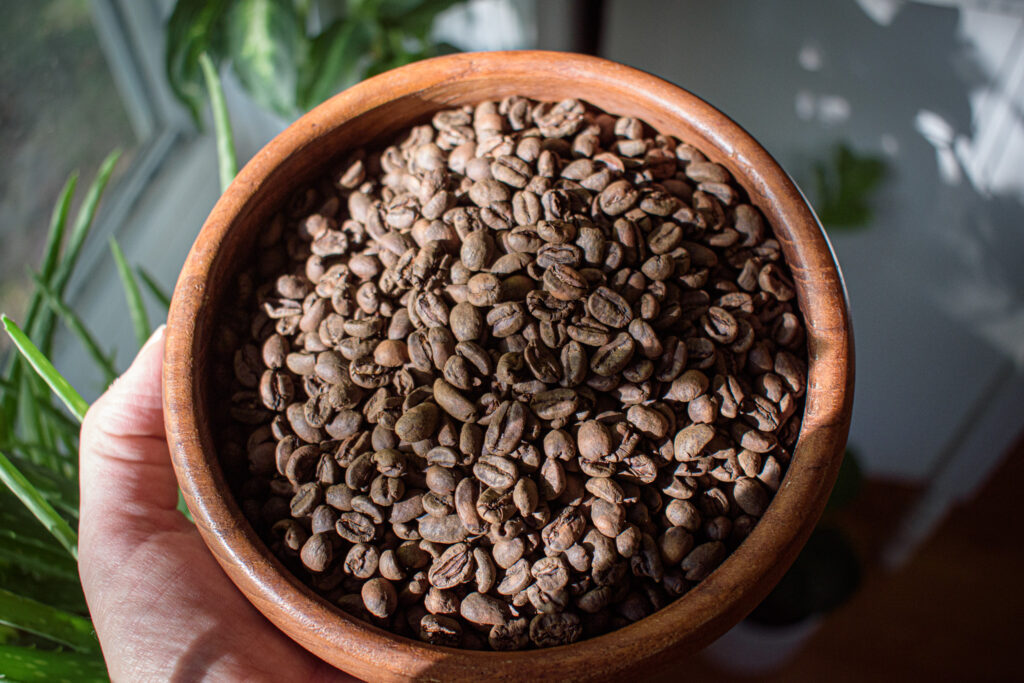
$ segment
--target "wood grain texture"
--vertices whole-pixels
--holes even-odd
[[[762,599],[794,560],[820,515],[839,468],[851,417],[854,381],[852,335],[844,287],[830,247],[814,215],[789,177],[756,141],[723,114],[695,96],[657,77],[602,59],[564,53],[527,51],[452,55],[421,62],[376,76],[328,100],[285,130],[248,163],[215,206],[198,237],[178,280],[169,314],[164,373],[165,422],[176,473],[204,540],[228,575],[261,612],[302,646],[343,670],[371,680],[597,680],[664,667],[700,649],[737,622]],[[793,272],[809,343],[810,373],[802,431],[784,483],[755,531],[715,572],[675,603],[636,624],[600,637],[538,652],[498,653],[446,649],[395,636],[349,616],[323,600],[286,571],[256,535],[230,493],[218,461],[207,417],[210,322],[236,266],[250,255],[255,235],[295,189],[322,175],[343,151],[377,142],[446,108],[516,94],[543,100],[580,98],[613,114],[635,116],[700,148],[710,159],[725,165],[771,222]]]

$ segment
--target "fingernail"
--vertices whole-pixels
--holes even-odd
[[[141,352],[163,337],[166,326],[166,324],[161,324],[155,329],[139,351]]]

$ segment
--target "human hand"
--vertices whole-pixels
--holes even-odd
[[[160,327],[141,350],[132,365],[89,409],[82,427],[80,445],[80,480],[79,567],[83,589],[112,680],[167,680],[293,680],[306,682],[352,680],[298,646],[261,615],[234,586],[209,552],[195,527],[177,509],[177,485],[165,437],[161,396],[161,373],[165,331]]]

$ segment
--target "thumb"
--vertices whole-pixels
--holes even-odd
[[[163,421],[161,375],[164,340],[164,326],[160,326],[151,336],[128,369],[89,409],[82,426],[80,441],[80,490],[82,523],[103,519],[119,524],[126,522],[125,516],[147,518],[152,512],[175,510],[177,501],[177,486],[167,447]]]

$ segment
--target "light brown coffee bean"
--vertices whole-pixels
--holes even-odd
[[[622,328],[628,325],[632,318],[632,313],[629,303],[621,295],[605,286],[599,286],[591,293],[586,302],[586,310],[597,321],[612,328]]]
[[[595,374],[605,377],[609,377],[621,372],[628,364],[632,358],[637,344],[627,332],[621,332],[611,340],[611,341],[597,349],[592,356],[590,367]]]
[[[584,297],[588,289],[587,280],[575,269],[570,266],[560,263],[554,263],[544,271],[542,281],[545,289],[555,298],[562,301],[574,301]]]
[[[451,588],[471,580],[476,568],[471,547],[464,543],[458,543],[446,549],[438,559],[434,561],[427,576],[432,586],[442,589]]]
[[[512,617],[507,603],[493,597],[476,592],[472,592],[465,597],[460,606],[460,613],[462,617],[473,624],[486,625],[499,625],[505,623]]]
[[[304,566],[311,571],[319,573],[324,572],[330,564],[333,558],[333,548],[328,534],[324,533],[312,534],[303,545],[300,554],[301,560]]]
[[[380,618],[388,618],[395,610],[398,603],[398,596],[393,584],[385,578],[373,578],[363,584],[361,591],[363,603],[368,612]]]

